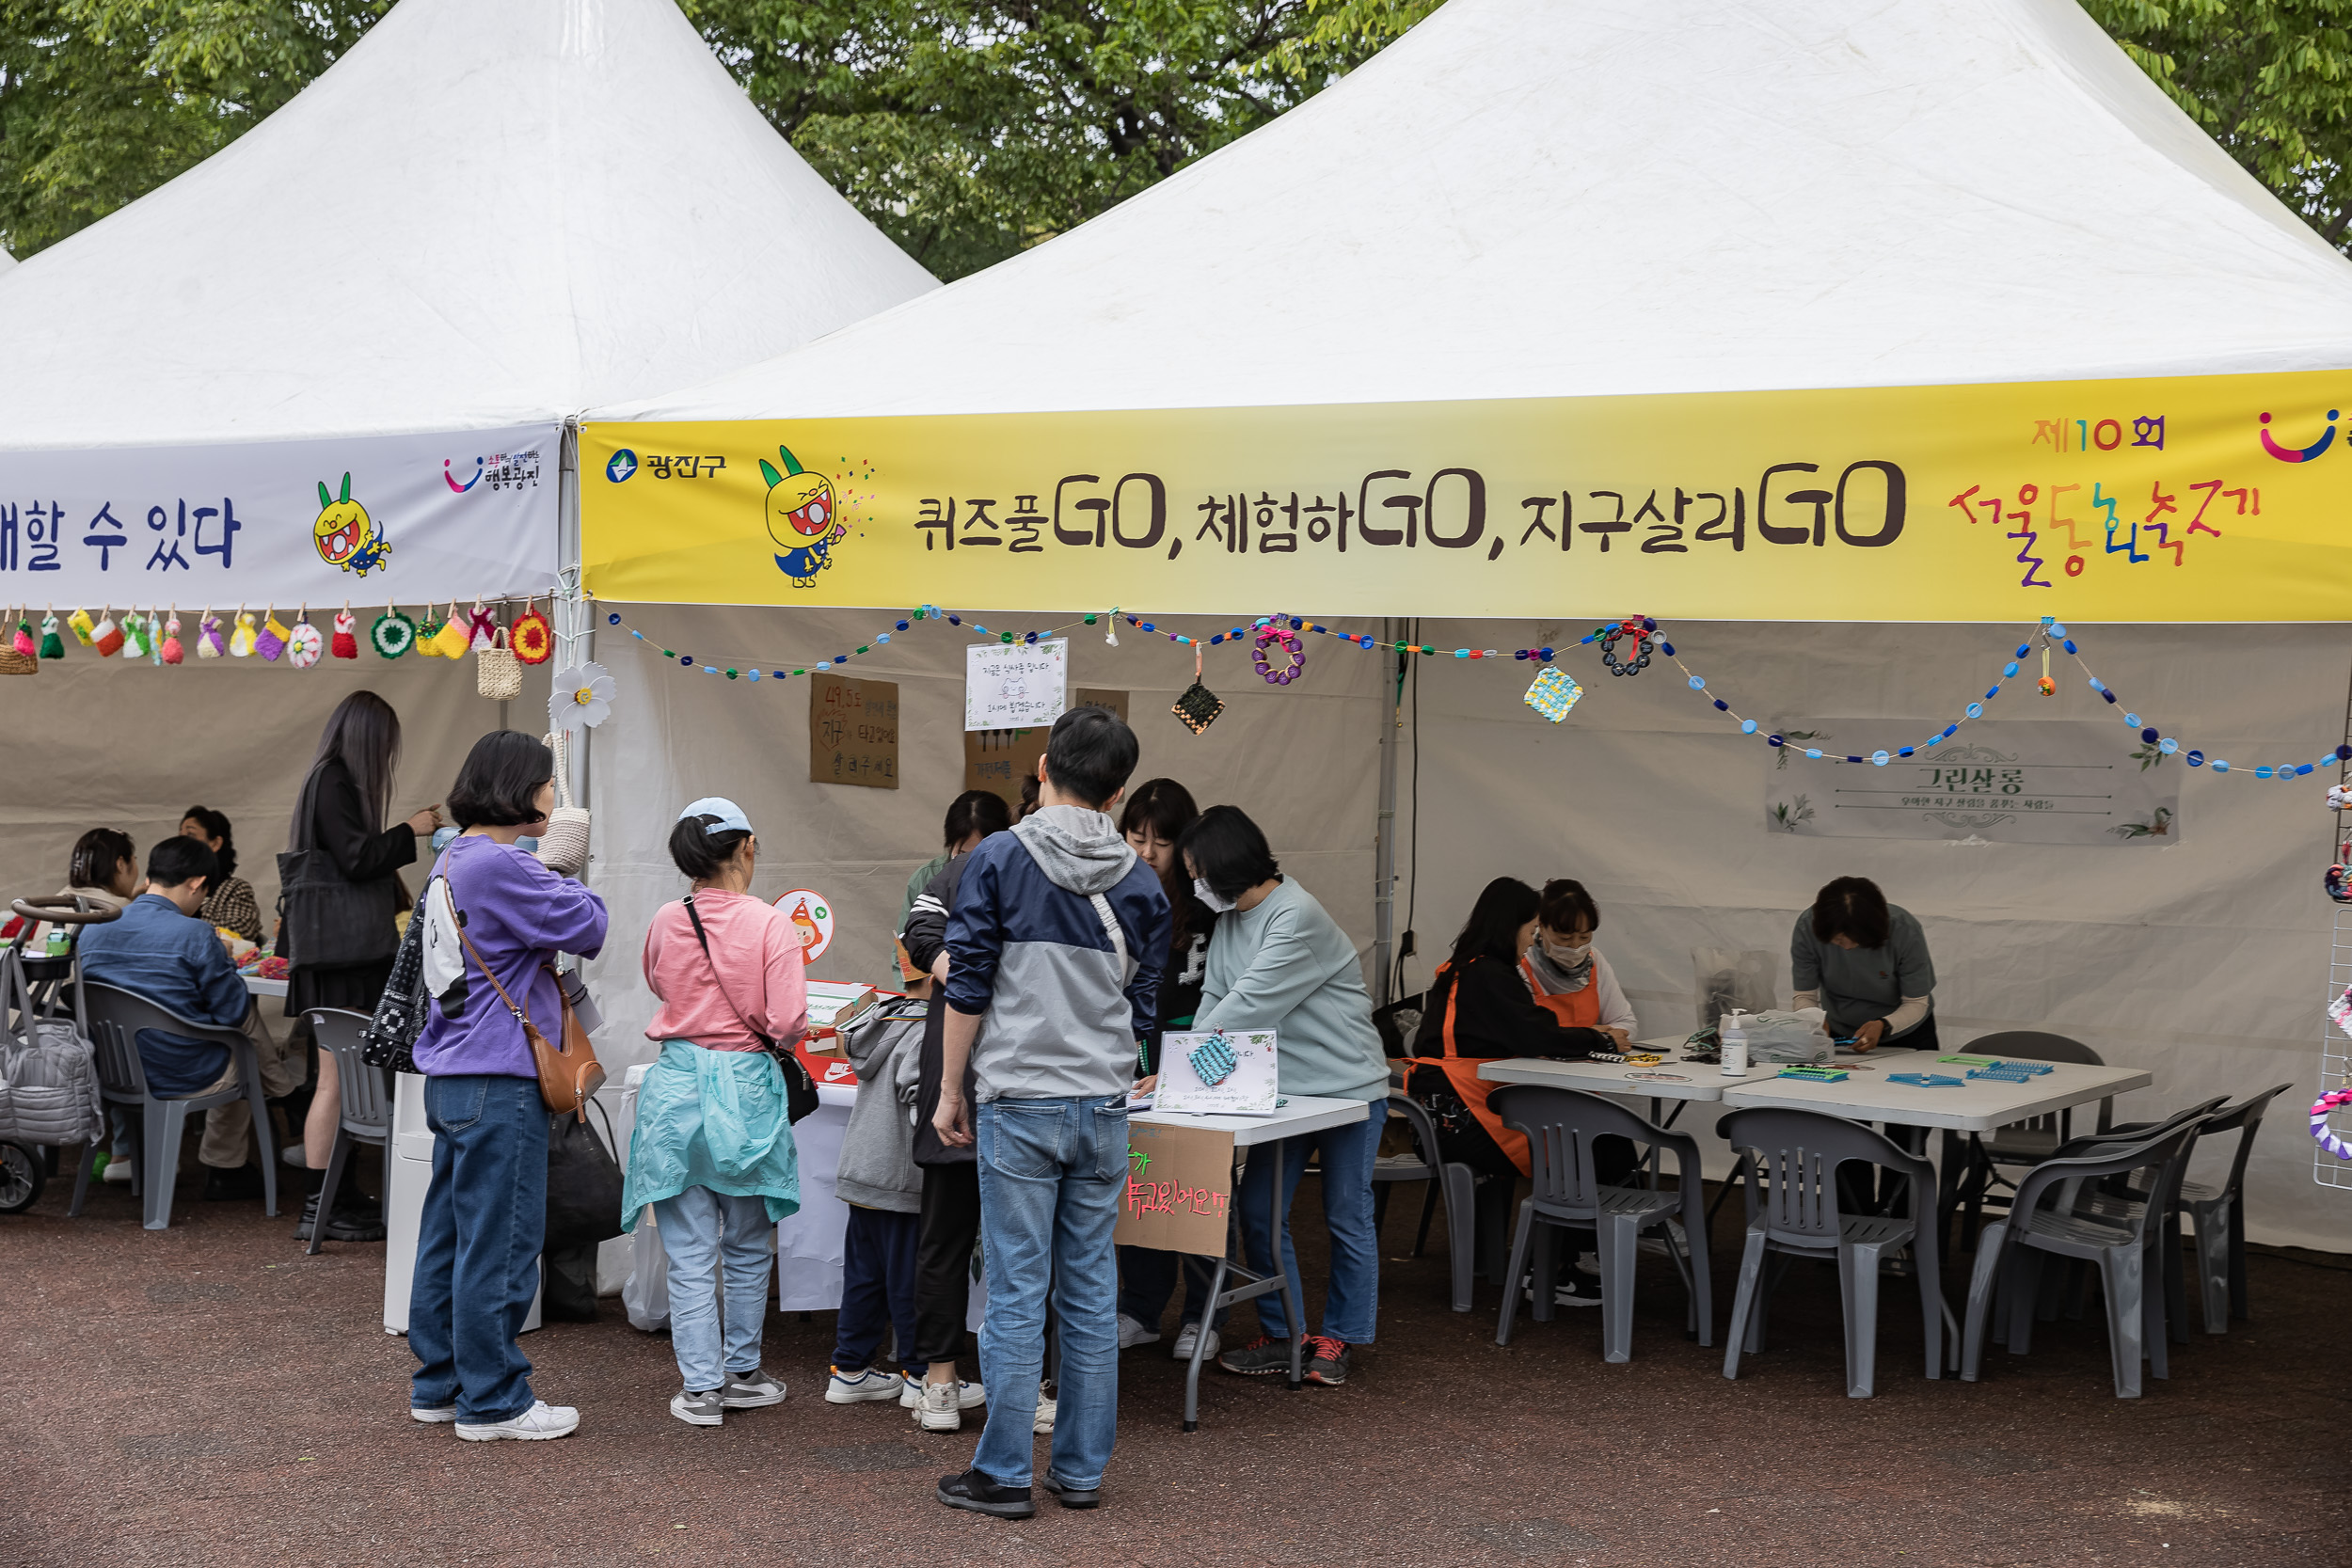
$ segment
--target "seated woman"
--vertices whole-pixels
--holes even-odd
[[[201,805],[188,807],[179,827],[180,835],[201,841],[214,851],[218,871],[199,914],[208,923],[258,944],[265,942],[265,930],[251,883],[234,875],[237,861],[230,819],[223,814]]]
[[[95,908],[120,911],[144,890],[133,840],[119,830],[101,828],[88,830],[75,841],[70,855],[67,884],[53,896],[58,899],[80,897]],[[52,933],[66,929],[47,921],[37,924],[27,942],[28,954],[43,954]],[[9,935],[20,923],[11,921]]]
[[[1821,1006],[1833,1040],[1851,1039],[1857,1052],[1888,1043],[1929,1051],[1940,1049],[1932,1012],[1933,969],[1920,924],[1908,911],[1888,904],[1880,889],[1867,879],[1849,877],[1834,880],[1821,888],[1811,909],[1799,916],[1791,936],[1792,1007]]]
[[[1618,1053],[1627,1051],[1637,1021],[1607,960],[1592,943],[1600,920],[1597,906],[1585,888],[1577,880],[1562,879],[1547,882],[1539,897],[1537,940],[1525,950],[1521,967],[1535,1002],[1565,1026],[1597,1029],[1614,1038]]]

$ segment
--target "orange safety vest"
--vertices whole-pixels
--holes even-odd
[[[1441,1029],[1442,1057],[1413,1059],[1416,1064],[1438,1068],[1478,1122],[1522,1174],[1530,1174],[1530,1157],[1526,1135],[1505,1126],[1488,1105],[1490,1095],[1502,1085],[1478,1078],[1479,1058],[1464,1058],[1457,1054],[1454,1026],[1459,978],[1450,987]],[[1437,974],[1442,976],[1454,968],[1451,962],[1439,965]],[[1597,1000],[1588,1006],[1597,1018]],[[1537,1001],[1551,1001],[1538,994]]]

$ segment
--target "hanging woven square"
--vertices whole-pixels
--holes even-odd
[[[1524,702],[1549,721],[1557,723],[1563,721],[1583,694],[1581,688],[1573,678],[1556,667],[1548,667],[1539,673],[1525,694]]]
[[[255,641],[255,649],[266,661],[275,662],[285,653],[291,629],[277,618],[273,607],[266,611],[263,624]]]
[[[1220,715],[1225,705],[1201,683],[1201,650],[1196,642],[1196,677],[1194,682],[1177,700],[1170,709],[1196,736],[1203,732]]]
[[[525,612],[516,619],[512,627],[510,644],[516,657],[522,663],[536,666],[549,658],[553,651],[552,628],[547,618],[535,609],[532,601],[527,600]]]
[[[388,659],[395,659],[408,653],[417,641],[418,633],[417,624],[392,606],[388,606],[387,611],[373,622],[371,633],[373,645],[381,657]]]
[[[297,622],[289,634],[287,640],[289,660],[294,669],[306,670],[319,664],[325,651],[325,638],[309,620],[306,610],[299,614]]]
[[[1237,1060],[1230,1043],[1222,1033],[1216,1033],[1190,1053],[1187,1060],[1202,1085],[1213,1087],[1220,1084],[1236,1069]]]

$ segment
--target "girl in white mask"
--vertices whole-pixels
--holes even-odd
[[[1599,922],[1597,906],[1585,888],[1577,880],[1562,879],[1546,883],[1539,898],[1536,941],[1526,949],[1521,967],[1535,1000],[1565,1025],[1597,1028],[1613,1037],[1619,1053],[1626,1051],[1636,1018],[1608,963],[1592,943]]]

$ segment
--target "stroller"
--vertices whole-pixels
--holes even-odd
[[[78,1143],[92,1146],[103,1136],[106,1123],[92,1045],[84,1025],[86,1011],[78,950],[79,927],[117,920],[119,912],[77,897],[17,900],[12,907],[23,922],[19,932],[0,952],[0,1213],[19,1213],[39,1200],[56,1148]],[[32,950],[32,936],[44,922],[57,928],[43,952]]]

